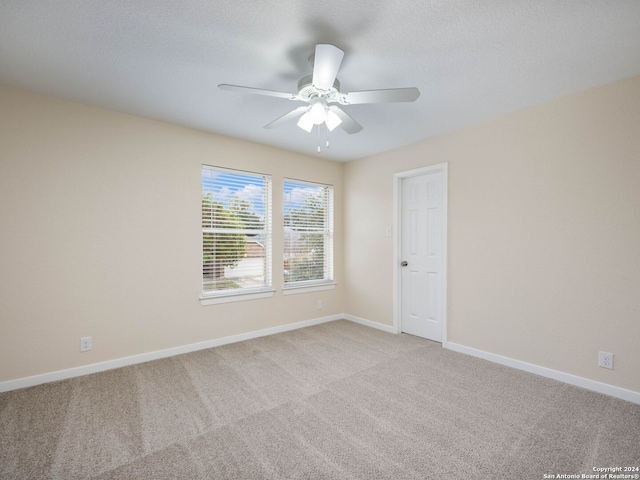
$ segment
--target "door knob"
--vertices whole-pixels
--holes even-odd
[[[408,266],[408,262],[406,261],[402,261],[401,264],[402,267],[404,267]]]

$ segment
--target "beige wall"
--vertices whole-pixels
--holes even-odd
[[[448,341],[636,391],[640,389],[640,79],[635,77],[464,129],[345,165],[345,250],[346,312],[383,324],[392,325],[392,239],[384,237],[384,229],[393,223],[393,173],[449,161]],[[613,372],[597,367],[598,350],[615,353]]]
[[[0,86],[0,382],[40,374],[340,313],[344,311],[342,277],[342,165],[215,135],[7,88]],[[200,193],[200,167],[203,163],[266,173],[273,175],[274,221],[274,286],[278,290],[273,298],[202,307],[199,302],[201,274]],[[285,176],[335,185],[335,276],[339,287],[332,291],[282,296],[282,232],[282,181]],[[79,354],[80,336],[93,336],[93,351]],[[317,299],[323,299],[324,309],[316,310]]]
[[[392,239],[385,237],[385,229],[393,224],[393,173],[449,161],[449,224],[448,341],[640,392],[640,138],[640,77],[635,77],[409,146],[344,165],[0,86],[0,382],[344,312],[390,326],[392,322]],[[278,290],[273,298],[213,306],[200,306],[200,167],[202,163],[269,173],[274,181],[274,226],[281,224],[283,176],[335,184],[337,290],[289,296],[282,296],[281,233],[274,228],[274,285]],[[614,371],[596,367],[598,349],[615,353]],[[93,352],[79,354],[79,337],[93,336]],[[316,299],[324,300],[324,310],[316,311]]]

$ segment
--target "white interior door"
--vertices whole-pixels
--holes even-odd
[[[442,172],[435,172],[401,179],[401,196],[400,303],[401,331],[440,342],[442,341],[442,318],[444,306],[443,289],[443,207],[444,192]]]

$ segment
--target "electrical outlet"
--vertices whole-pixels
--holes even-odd
[[[613,354],[611,353],[599,351],[599,361],[598,365],[604,368],[613,369]]]
[[[323,301],[321,300],[317,300],[317,309],[319,310],[323,308]]]
[[[83,352],[90,351],[92,348],[92,339],[89,335],[88,337],[81,337],[80,342],[80,351]]]

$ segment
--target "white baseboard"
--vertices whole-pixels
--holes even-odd
[[[342,318],[359,324],[394,334],[397,333],[393,326],[381,324],[376,322],[359,317],[354,316],[349,314],[343,314]]]
[[[394,327],[347,314],[337,314],[308,320],[230,336],[131,356],[83,366],[8,381],[0,382],[0,393],[18,389],[99,372],[210,348],[303,328],[343,319],[389,333],[397,333]],[[448,342],[444,347],[454,351],[466,354],[510,367],[536,374],[635,403],[640,405],[640,393],[540,366],[454,343]]]
[[[563,372],[506,357],[470,347],[450,342],[448,342],[446,348],[461,353],[466,354],[496,363],[559,381],[624,400],[634,403],[640,404],[640,392],[637,392],[577,376]]]
[[[230,336],[217,339],[190,344],[116,359],[83,366],[7,381],[0,382],[0,393],[13,390],[90,374],[173,356],[200,350],[275,334],[329,322],[346,318],[342,313],[318,318]]]

